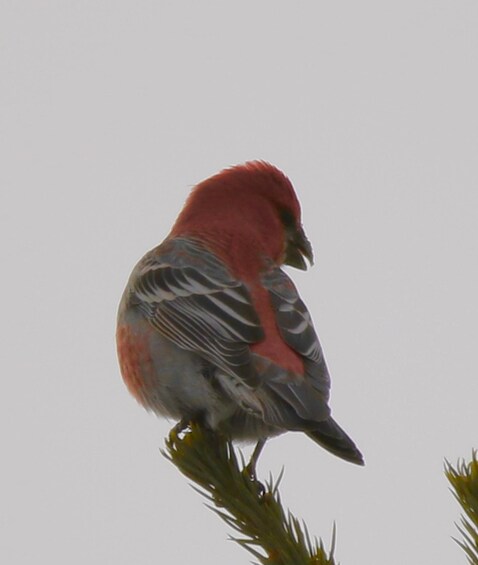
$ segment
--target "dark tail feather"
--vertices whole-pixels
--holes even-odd
[[[355,464],[364,465],[364,460],[362,455],[352,440],[330,416],[327,420],[320,422],[314,430],[306,432],[308,436],[325,449],[337,456],[345,460]]]

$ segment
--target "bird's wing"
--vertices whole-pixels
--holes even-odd
[[[305,373],[305,388],[311,387],[318,392],[324,404],[328,402],[330,387],[330,378],[322,349],[311,318],[306,306],[301,299],[292,281],[286,273],[278,268],[272,268],[262,278],[262,283],[269,293],[276,317],[276,321],[281,335],[285,342],[303,358]]]
[[[276,420],[277,424],[292,429],[301,429],[324,448],[344,459],[360,465],[364,464],[362,455],[352,440],[332,418],[327,403],[329,397],[330,379],[323,353],[309,313],[290,278],[281,269],[273,268],[263,277],[262,282],[269,292],[276,316],[276,320],[282,337],[304,359],[304,380],[285,382],[272,378],[266,383],[271,392],[285,401],[281,404],[276,401],[268,404],[272,409],[265,413],[271,421]],[[279,404],[283,408],[279,411],[273,409]]]
[[[259,319],[251,301],[249,292],[245,284],[233,277],[223,262],[196,240],[181,238],[174,238],[165,242],[145,256],[136,267],[130,283],[130,303],[138,306],[156,330],[183,349],[195,352],[230,375],[238,377],[251,388],[260,382],[251,363],[252,358],[248,344],[259,341],[264,335]]]

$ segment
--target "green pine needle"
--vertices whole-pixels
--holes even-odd
[[[179,468],[181,472],[200,487],[192,487],[208,499],[209,507],[240,535],[230,538],[249,551],[261,565],[334,565],[335,531],[334,527],[331,552],[327,553],[322,542],[310,537],[305,524],[301,524],[291,513],[284,510],[281,504],[278,487],[283,474],[282,470],[277,481],[273,481],[272,476],[264,485],[248,473],[242,453],[240,455],[240,463],[231,442],[223,437],[206,430],[193,424],[188,431],[179,435],[174,427],[166,441],[166,450],[162,453]]]
[[[445,468],[445,473],[452,487],[453,495],[464,510],[464,514],[461,518],[461,522],[457,527],[462,536],[462,540],[455,540],[466,553],[468,561],[471,565],[478,565],[478,466],[477,451],[473,449],[472,456],[472,460],[468,464],[463,460],[458,462],[457,468],[452,467],[450,463],[446,461]]]

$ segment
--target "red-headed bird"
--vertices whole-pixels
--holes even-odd
[[[300,206],[291,182],[280,170],[265,162],[255,161],[227,169],[198,184],[192,191],[167,238],[143,257],[132,272],[119,307],[117,331],[117,343],[120,368],[129,391],[147,409],[185,423],[196,421],[213,430],[221,431],[232,439],[263,441],[288,430],[302,431],[324,448],[341,458],[362,465],[363,457],[354,443],[332,418],[329,406],[330,378],[321,347],[309,313],[290,278],[281,268],[283,264],[306,270],[305,258],[312,264],[312,248],[302,228]]]

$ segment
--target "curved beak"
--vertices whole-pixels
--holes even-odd
[[[313,252],[312,247],[304,232],[304,231],[301,225],[299,228],[295,228],[288,230],[286,238],[286,247],[285,251],[284,264],[297,268],[301,270],[306,270],[308,267],[305,259],[307,259],[311,266],[313,263]]]

